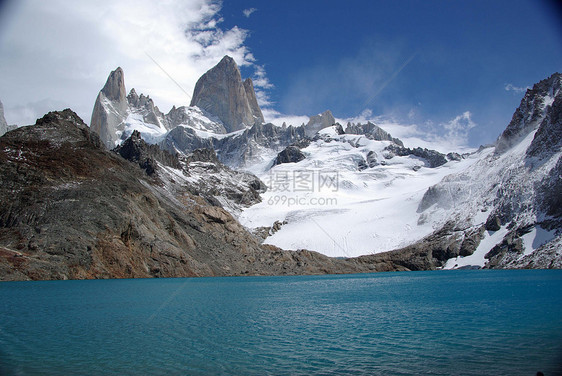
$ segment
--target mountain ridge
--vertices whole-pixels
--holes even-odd
[[[409,148],[374,123],[339,125],[329,110],[311,118],[306,125],[277,127],[260,119],[252,81],[235,78],[234,102],[245,96],[244,113],[254,121],[230,133],[216,113],[197,107],[174,106],[167,115],[161,112],[150,97],[132,90],[126,95],[123,69],[118,68],[110,74],[95,103],[90,128],[71,110],[48,113],[33,126],[20,128],[0,138],[0,202],[5,209],[0,213],[0,279],[40,279],[305,274],[470,268],[562,268],[562,90],[562,75],[556,73],[528,89],[509,124],[493,146],[470,154],[440,153],[429,149]],[[219,78],[239,69],[230,57],[217,64]],[[311,199],[337,199],[335,206],[310,206]],[[307,249],[326,251],[327,246],[346,258],[331,258]],[[303,171],[318,180],[303,192]],[[231,95],[229,85],[223,85],[224,96],[216,100],[224,104]],[[327,176],[336,170],[335,185],[325,185]],[[301,191],[278,191],[279,187],[295,188],[298,176]],[[200,94],[208,82],[209,75],[199,87]],[[236,169],[252,170],[256,175]]]
[[[0,214],[0,280],[174,277],[346,273],[368,271],[365,267],[352,260],[331,259],[318,253],[303,250],[292,252],[261,244],[226,211],[189,192],[184,186],[167,179],[166,166],[159,164],[155,174],[148,175],[144,169],[107,150],[96,133],[92,132],[75,113],[68,109],[47,114],[34,125],[20,128],[0,138],[0,203],[4,209]]]

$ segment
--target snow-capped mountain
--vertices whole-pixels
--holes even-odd
[[[148,96],[138,95],[133,88],[127,96],[126,94],[123,70],[119,67],[110,74],[104,86],[98,95],[94,107],[90,124],[91,129],[97,133],[108,149],[112,149],[126,139],[135,130],[141,131],[145,139],[150,142],[158,142],[158,137],[164,134],[168,128],[168,121]]]
[[[398,265],[407,268],[426,268],[476,266],[498,267],[533,266],[531,259],[546,268],[545,260],[559,259],[561,218],[560,147],[561,140],[560,99],[561,76],[557,73],[528,90],[512,120],[495,145],[462,155],[452,150],[446,154],[428,149],[412,148],[371,122],[341,126],[329,111],[311,117],[306,125],[281,127],[264,122],[250,81],[242,82],[239,71],[232,59],[226,57],[199,80],[191,107],[175,107],[166,115],[161,114],[149,99],[132,91],[126,99],[128,108],[120,112],[124,84],[122,73],[112,78],[113,72],[98,99],[104,107],[107,119],[121,119],[114,128],[117,144],[137,129],[145,140],[189,162],[178,177],[206,194],[210,203],[214,200],[237,216],[242,224],[264,238],[265,243],[288,249],[309,249],[333,256],[361,256],[393,250],[388,256],[414,254],[424,261]],[[226,170],[241,169],[257,174],[259,180],[251,175],[234,196],[253,188],[257,193],[260,179],[267,187],[261,202],[252,206],[233,204],[221,182],[243,181]],[[205,161],[194,159],[194,155],[206,155]],[[123,86],[123,90],[112,88],[115,82]],[[242,103],[229,109],[226,104]],[[178,171],[169,171],[170,180]]]
[[[448,160],[443,156],[445,163],[437,168],[433,167],[431,158],[424,158],[411,154],[393,152],[398,148],[403,148],[394,142],[390,135],[384,140],[375,140],[363,134],[340,134],[341,126],[335,125],[321,130],[311,142],[300,150],[303,157],[295,163],[277,164],[269,170],[257,175],[269,186],[262,202],[246,210],[240,218],[241,223],[250,228],[270,226],[277,221],[285,224],[264,242],[288,249],[313,249],[331,256],[356,256],[385,251],[407,245],[431,233],[435,229],[430,222],[418,226],[416,209],[427,187],[437,183],[445,176],[468,166],[478,159],[474,155],[461,160]],[[355,125],[347,129],[358,129],[364,127]]]
[[[556,74],[537,84],[527,92],[510,123],[495,145],[464,156],[452,153],[445,156],[435,152],[404,148],[387,141],[374,141],[353,134],[342,134],[334,127],[320,132],[320,137],[301,151],[307,157],[295,163],[275,166],[268,177],[260,176],[271,187],[261,203],[245,211],[240,221],[250,227],[278,223],[284,224],[264,241],[288,249],[309,248],[334,256],[352,256],[396,249],[389,257],[401,258],[405,254],[422,258],[420,262],[409,262],[407,268],[506,267],[561,267],[562,175],[562,111],[561,74]],[[323,189],[321,180],[332,171],[339,183],[336,189]],[[303,188],[308,183],[307,189],[296,189],[299,183]],[[425,161],[420,164],[419,156],[425,156]],[[345,130],[354,131],[353,125]]]
[[[485,151],[480,159],[468,169],[448,176],[427,191],[418,208],[421,223],[428,220],[440,225],[450,222],[480,230],[482,234],[480,242],[472,255],[453,259],[446,263],[447,268],[465,265],[496,266],[549,267],[548,263],[538,261],[545,249],[550,250],[553,244],[560,244],[562,217],[561,203],[562,197],[562,91],[562,75],[556,74],[538,83],[526,93],[507,128],[498,139],[496,147]]]
[[[255,176],[249,173],[233,170],[219,162],[213,149],[206,148],[198,149],[188,154],[171,154],[155,145],[147,144],[141,137],[140,133],[135,130],[132,135],[114,150],[124,158],[137,164],[150,176],[156,176],[165,188],[176,195],[178,191],[187,191],[191,194],[199,197],[211,205],[223,208],[236,216],[244,209],[261,201],[260,193],[265,192],[265,185]]]

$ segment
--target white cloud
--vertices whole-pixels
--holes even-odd
[[[270,83],[263,65],[254,64],[254,74],[252,78],[258,103],[262,107],[267,107],[273,105],[266,90],[273,88],[275,86]]]
[[[308,123],[310,117],[302,115],[289,115],[283,114],[273,109],[267,108],[263,108],[262,111],[266,122],[274,123],[273,124],[281,127],[285,123],[288,127],[289,125],[298,126]]]
[[[263,65],[259,65],[255,64],[254,69],[255,67],[254,76],[252,80],[254,85],[254,86],[259,87],[263,89],[268,89],[273,87],[274,85],[270,83],[268,78],[267,77],[265,69]]]
[[[519,94],[527,92],[525,91],[531,88],[529,87],[519,87],[515,86],[510,83],[506,84],[505,83],[504,89],[507,91],[514,91],[512,92]]]
[[[448,132],[448,136],[453,137],[457,137],[460,135],[465,135],[468,131],[477,125],[472,121],[470,111],[465,111],[465,112],[457,116],[447,123],[443,124],[443,126]]]
[[[247,8],[249,9],[244,9],[243,11],[243,15],[248,18],[256,11],[258,10],[255,8]]]
[[[30,112],[21,110],[24,103],[59,103],[61,108],[72,107],[88,124],[95,99],[110,72],[120,65],[124,69],[126,87],[151,96],[162,111],[166,112],[174,105],[188,105],[191,99],[185,92],[191,93],[198,78],[228,53],[239,65],[252,67],[256,60],[244,43],[249,31],[236,27],[228,29],[221,28],[222,19],[219,14],[221,2],[217,0],[173,0],[162,2],[147,0],[127,0],[116,2],[110,0],[78,1],[53,0],[48,2],[36,0],[27,0],[15,4],[0,34],[0,98],[5,106],[6,117],[13,123],[29,124],[35,121]],[[267,76],[260,66],[261,90],[267,90]],[[184,90],[180,89],[167,75],[168,73]],[[154,63],[149,56],[159,64]]]
[[[259,105],[263,112],[264,109],[273,105],[273,103],[270,99],[269,94],[268,96],[267,92],[263,91],[258,88],[254,88],[257,101],[258,101],[258,105]]]

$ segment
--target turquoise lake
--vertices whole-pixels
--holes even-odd
[[[0,374],[13,375],[405,375],[534,375],[541,370],[546,376],[562,373],[562,271],[558,270],[465,270],[326,276],[112,280],[77,281],[0,282]]]

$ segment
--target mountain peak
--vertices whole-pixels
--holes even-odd
[[[562,74],[558,73],[554,73],[549,77],[533,85],[533,88],[527,90],[519,106],[514,113],[512,119],[506,128],[496,141],[496,152],[501,153],[515,145],[523,138],[531,132],[539,128],[539,127],[547,115],[556,99],[562,96]]]
[[[91,130],[97,133],[104,144],[110,149],[114,148],[119,138],[116,132],[118,131],[122,132],[124,128],[123,119],[127,118],[128,104],[125,88],[124,79],[124,71],[119,67],[111,72],[104,86],[98,95],[95,102],[90,123]]]
[[[224,56],[218,64],[209,70],[197,81],[190,106],[196,106],[219,118],[223,123],[227,132],[230,132],[242,129],[252,125],[257,121],[263,121],[263,116],[255,98],[255,94],[251,80],[245,85],[242,80],[239,68],[233,58],[229,56]]]
[[[218,66],[227,66],[236,67],[237,70],[238,68],[238,67],[234,59],[228,55],[225,55],[220,61],[217,65]]]
[[[101,90],[108,99],[114,101],[120,101],[125,100],[126,96],[125,86],[124,81],[124,73],[121,67],[118,67],[117,69],[111,72],[104,86]]]

